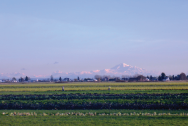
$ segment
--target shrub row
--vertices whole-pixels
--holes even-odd
[[[181,94],[70,94],[52,95],[0,95],[0,100],[40,100],[57,99],[179,99],[181,100],[188,99],[188,93],[183,93]]]
[[[82,100],[78,99],[66,100],[68,99],[58,100],[54,99],[56,100],[1,100],[0,103],[4,103],[9,104],[9,103],[16,104],[21,104],[25,103],[34,104],[47,104],[51,103],[55,104],[62,103],[81,104],[98,103],[118,103],[122,104],[127,103],[131,103],[138,104],[136,103],[143,104],[154,104],[152,103],[157,104],[176,104],[187,103],[188,105],[188,99],[183,100],[177,99],[159,99],[161,100],[155,99],[84,99]]]
[[[49,110],[56,109],[60,110],[69,109],[136,109],[134,110],[139,109],[173,109],[171,110],[175,109],[179,110],[180,109],[188,109],[188,104],[183,103],[179,104],[144,104],[136,103],[138,104],[128,103],[123,104],[117,103],[95,103],[87,104],[89,103],[82,104],[64,103],[55,103],[57,104],[51,103],[46,104],[38,103],[33,104],[27,103],[15,103],[17,104],[11,103],[0,103],[0,109],[30,109],[34,110],[38,109],[39,110],[44,109]]]

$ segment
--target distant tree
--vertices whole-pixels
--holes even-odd
[[[14,77],[13,76],[12,81],[16,81],[16,78]]]
[[[173,78],[170,74],[169,76],[169,79],[172,80],[173,80]]]
[[[80,79],[78,76],[77,80],[79,81]]]
[[[109,75],[103,75],[101,79],[103,80],[101,81],[109,81],[110,77],[111,78]],[[127,75],[122,75],[122,79],[123,77],[125,81],[126,76]],[[100,81],[99,79],[98,81]]]
[[[161,73],[161,78],[162,80],[166,78],[166,76],[164,72]]]
[[[101,80],[102,76],[98,75],[94,75],[96,76],[93,78],[98,79],[100,78]]]
[[[50,79],[53,83],[54,80],[52,74]]]
[[[180,76],[180,80],[186,80],[187,78],[185,73],[181,73]]]
[[[175,80],[175,76],[173,74],[172,76],[172,80]]]
[[[175,80],[180,80],[180,75],[176,75],[178,76],[175,76]]]
[[[60,76],[59,81],[62,81],[62,78]]]
[[[25,79],[25,81],[28,81],[29,79],[30,78],[26,76]]]
[[[132,78],[136,78],[141,75],[138,74],[136,74],[132,76]]]
[[[139,81],[143,81],[147,78],[142,75],[138,75],[140,76],[137,76],[137,80]]]
[[[19,82],[23,82],[24,80],[24,78],[20,77]]]
[[[103,76],[97,75],[96,74],[94,78],[97,79],[98,82],[101,81],[102,77]]]
[[[149,79],[152,80],[153,77],[152,76],[151,74]]]
[[[162,81],[162,77],[160,75],[158,78],[159,81]]]

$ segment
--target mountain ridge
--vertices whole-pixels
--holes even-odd
[[[119,64],[109,69],[96,70],[90,71],[73,72],[68,73],[62,72],[55,72],[51,75],[55,76],[70,77],[74,77],[72,76],[77,77],[77,76],[81,77],[94,77],[96,75],[102,75],[119,76],[125,75],[132,76],[137,74],[148,75],[155,75],[159,74],[157,72],[147,71],[146,69],[137,67],[136,66],[132,66],[124,63],[120,63],[122,64]]]
[[[120,63],[122,64],[115,65],[114,67],[102,69],[103,70],[82,71],[80,72],[68,72],[56,71],[54,72],[50,75],[46,76],[42,75],[34,75],[29,77],[34,78],[49,78],[52,74],[55,77],[62,77],[77,78],[79,76],[81,78],[88,78],[86,77],[92,78],[96,75],[101,75],[101,76],[105,75],[110,76],[114,76],[121,77],[123,75],[132,76],[137,74],[141,74],[146,76],[149,75],[149,76],[152,75],[152,76],[159,75],[159,73],[151,71],[147,71],[146,69],[137,67],[138,66],[132,66],[125,63]],[[8,78],[17,77],[15,78],[25,77],[26,75],[27,74],[16,72],[12,73],[0,73],[0,78]]]

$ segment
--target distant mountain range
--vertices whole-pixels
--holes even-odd
[[[57,71],[53,73],[52,74],[54,78],[61,77],[77,78],[79,76],[80,78],[84,78],[88,77],[92,78],[96,75],[101,75],[114,76],[121,77],[123,75],[132,76],[138,74],[147,75],[151,75],[156,76],[154,75],[159,75],[160,73],[149,71],[148,71],[145,69],[134,66],[128,65],[124,63],[122,63],[120,64],[115,66],[110,69],[96,70],[91,71],[73,72],[65,72]],[[16,72],[14,73],[0,73],[0,79],[5,78],[10,78],[14,77],[18,78],[27,76],[23,73]],[[37,76],[34,75],[29,77],[34,78],[48,78],[52,75],[46,76],[41,75]]]
[[[89,77],[94,77],[96,75],[103,75],[116,76],[120,76],[125,75],[130,76],[138,74],[147,75],[159,75],[159,73],[150,71],[148,71],[145,69],[134,66],[128,65],[124,63],[122,63],[120,64],[115,66],[110,69],[97,70],[89,71],[75,72],[69,73],[58,71],[53,73],[52,75],[55,77],[68,77],[73,78],[78,77],[78,76],[82,78]]]
[[[16,72],[12,73],[0,73],[0,79],[9,78],[16,77],[16,78],[20,77],[24,77],[27,76],[23,73]]]

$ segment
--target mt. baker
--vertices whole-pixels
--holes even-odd
[[[142,68],[141,68],[134,66],[128,65],[124,63],[122,63],[120,64],[115,66],[110,69],[97,70],[89,71],[75,72],[71,73],[67,73],[58,71],[53,73],[52,75],[56,77],[62,76],[63,77],[71,77],[71,78],[79,76],[80,77],[94,77],[96,75],[109,75],[114,76],[131,75],[139,74],[146,75],[156,75],[156,73],[154,72],[150,72]]]

